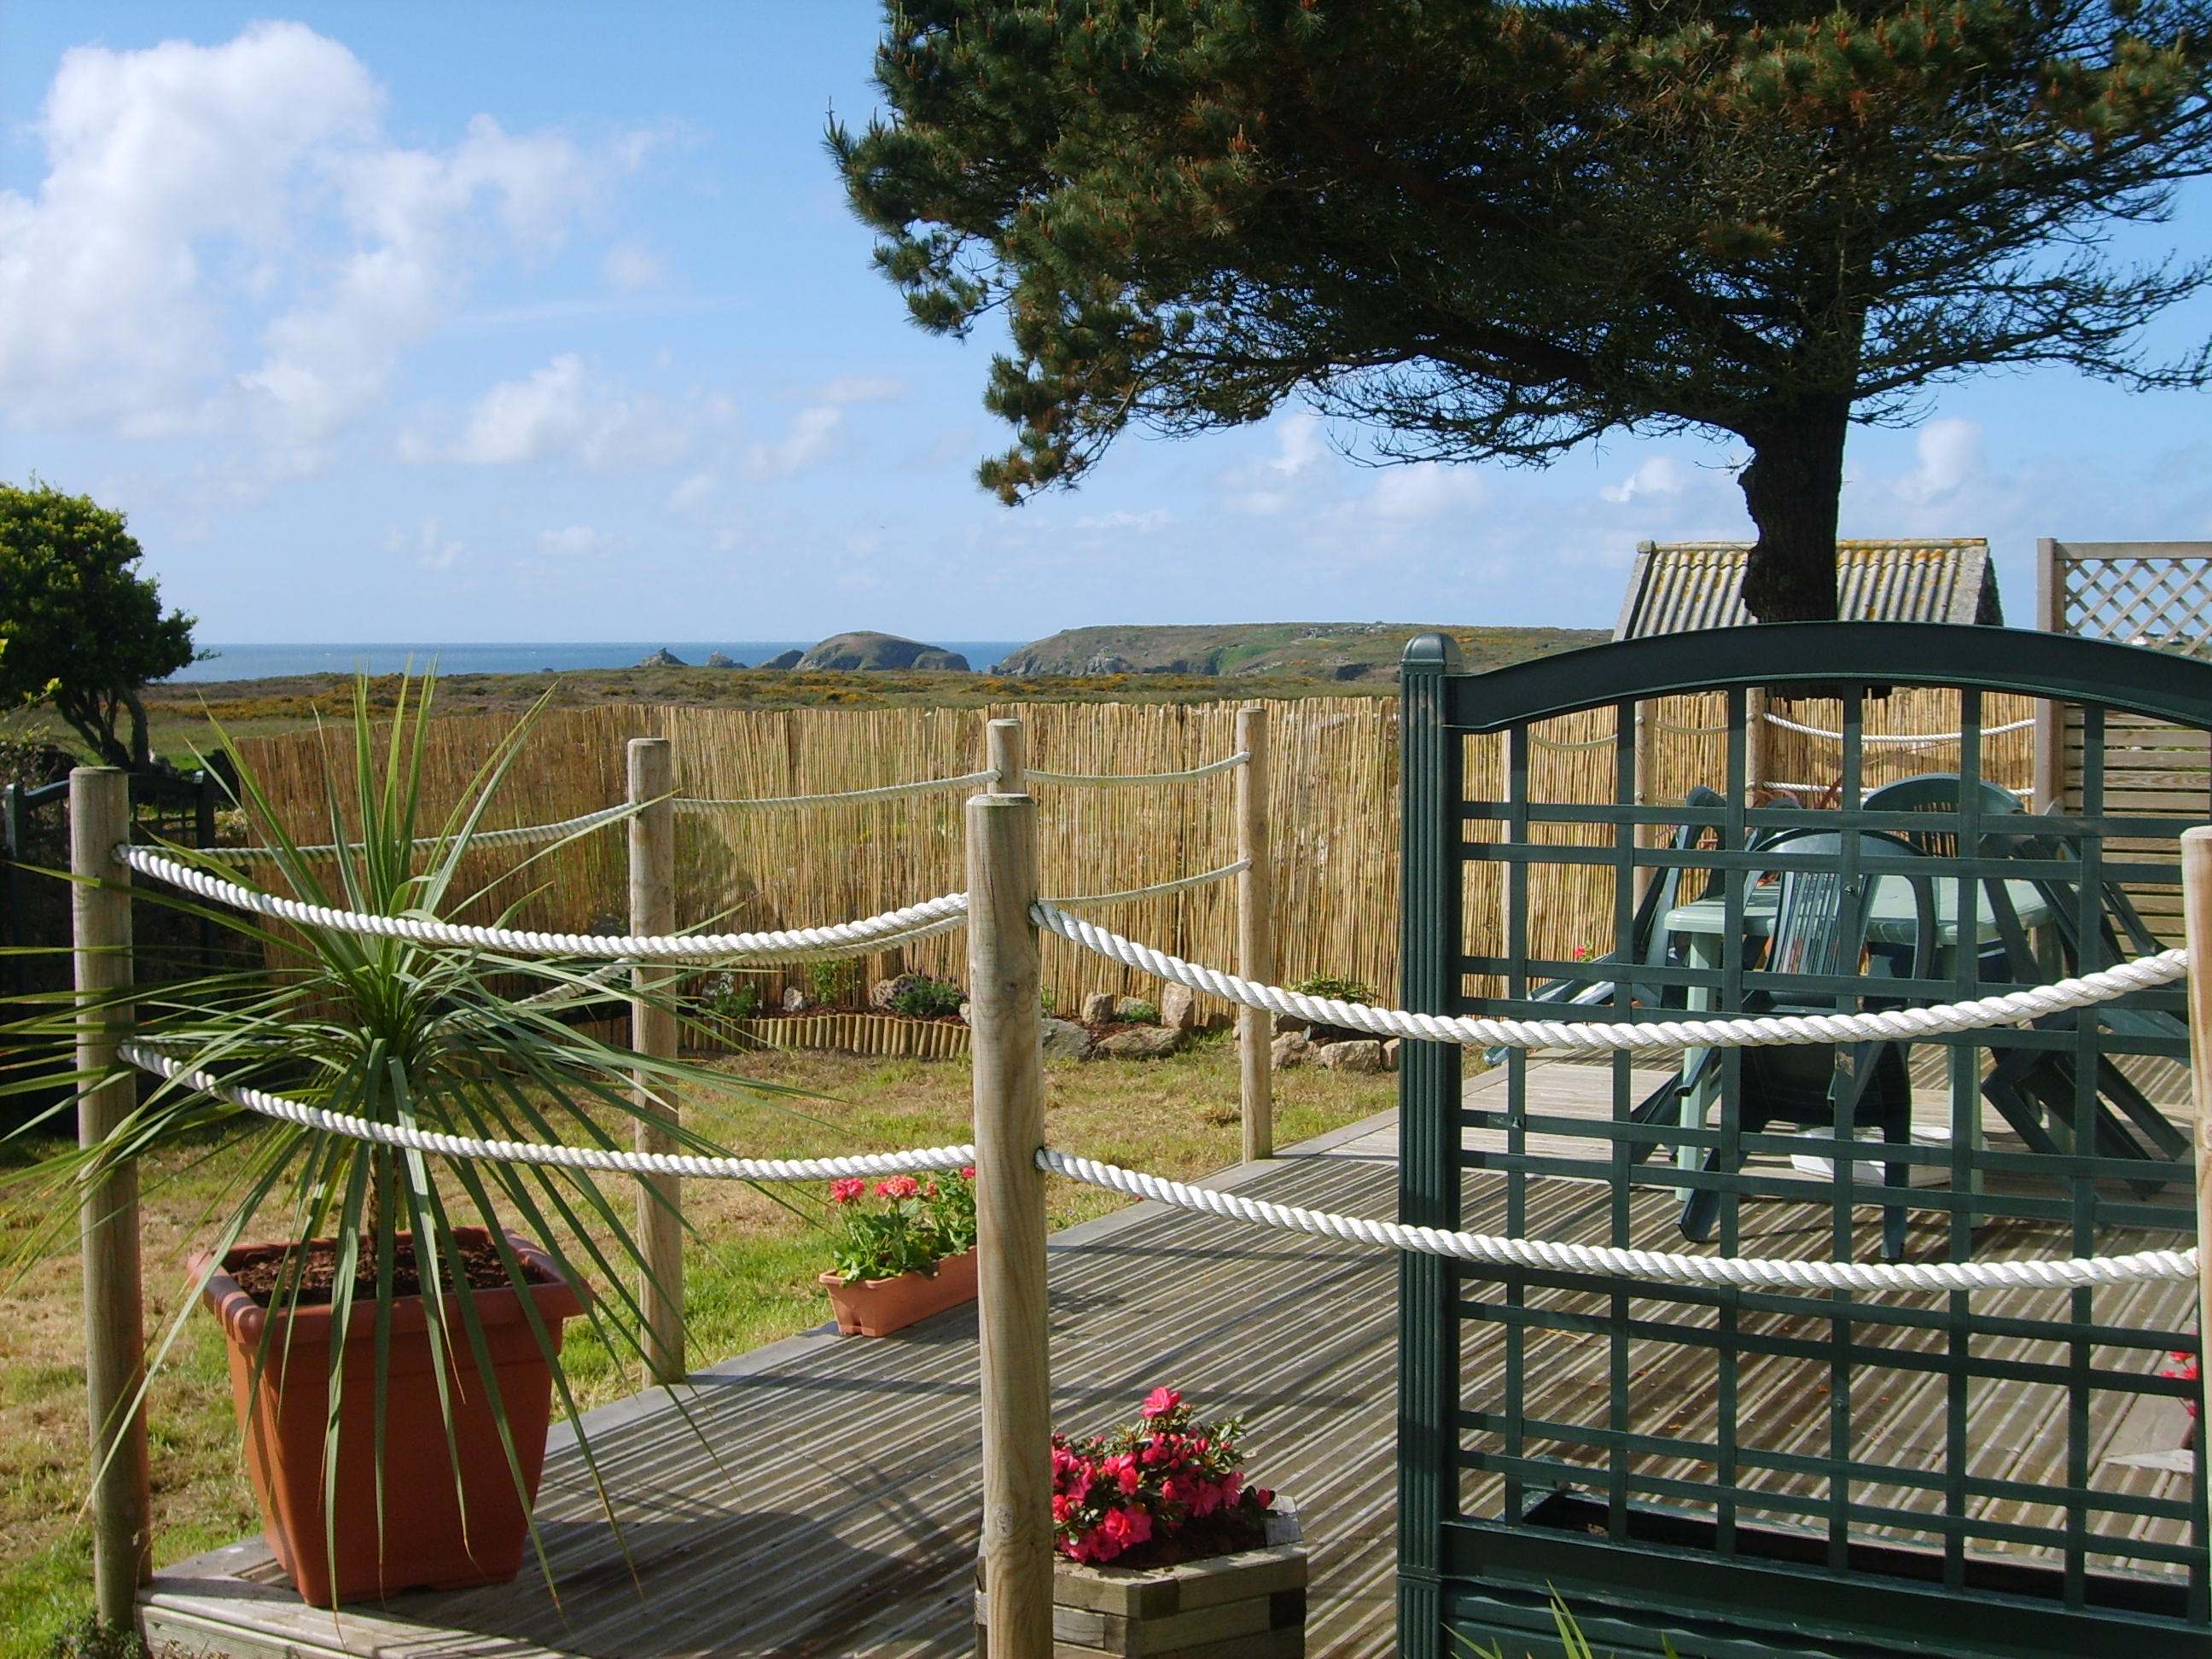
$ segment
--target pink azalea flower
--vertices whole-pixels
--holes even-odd
[[[829,1195],[831,1201],[836,1203],[847,1203],[860,1198],[866,1194],[868,1184],[865,1178],[854,1177],[835,1180],[830,1183]]]
[[[1156,1419],[1170,1415],[1180,1406],[1182,1399],[1181,1393],[1162,1386],[1155,1388],[1147,1397],[1141,1409],[1141,1414],[1147,1419]]]
[[[878,1182],[875,1189],[877,1195],[894,1199],[902,1199],[915,1196],[920,1190],[919,1182],[910,1175],[896,1175]]]
[[[976,1170],[973,1164],[962,1166],[958,1171],[960,1177],[964,1180],[973,1181],[976,1176]]]

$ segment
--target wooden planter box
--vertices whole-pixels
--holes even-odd
[[[738,1019],[708,1019],[702,1022],[709,1030],[723,1036],[732,1050],[763,1048],[842,1050],[871,1056],[940,1059],[959,1058],[970,1053],[970,1028],[951,1021],[915,1020],[894,1015],[852,1012],[829,1012]]]
[[[1309,1563],[1295,1510],[1279,1493],[1267,1522],[1266,1547],[1173,1566],[1127,1570],[1055,1559],[1053,1659],[1303,1659]],[[988,1659],[986,1599],[980,1588],[976,1601],[976,1653]]]

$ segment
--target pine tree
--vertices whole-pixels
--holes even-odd
[[[1542,463],[1602,432],[1733,434],[1751,456],[1740,481],[1759,534],[1744,597],[1764,621],[1832,617],[1837,507],[1849,423],[1910,418],[1918,392],[1981,369],[2055,362],[2140,387],[2199,386],[2212,378],[2212,354],[2147,365],[2131,343],[2142,323],[2212,278],[2203,264],[2116,267],[2100,246],[2112,222],[2165,218],[2175,181],[2203,173],[2212,155],[2212,8],[2206,0],[1868,0],[1834,8],[1771,0],[893,0],[876,73],[890,113],[857,134],[832,122],[828,141],[858,213],[881,234],[877,258],[924,328],[956,335],[1003,307],[1014,349],[994,362],[985,400],[1018,434],[978,476],[1008,502],[1079,479],[1131,424],[1176,434],[1258,422],[1291,398],[1364,425],[1384,457]]]

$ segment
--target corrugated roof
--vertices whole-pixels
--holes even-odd
[[[1906,540],[1844,539],[1838,543],[1838,617],[1844,620],[1919,621],[1966,623],[2002,620],[1995,576],[1985,538]],[[1752,544],[1741,541],[1641,544],[1614,638],[1620,640],[1705,629],[1751,624],[1754,621],[1739,597],[1744,568]]]

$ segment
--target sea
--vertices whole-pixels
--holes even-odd
[[[689,665],[700,665],[717,650],[748,667],[790,650],[809,650],[816,641],[658,641],[619,642],[215,643],[201,647],[210,656],[170,677],[170,683],[248,680],[324,673],[422,672],[434,666],[440,674],[516,673],[630,667],[664,647]],[[978,672],[992,667],[1026,641],[928,641],[963,655]]]

